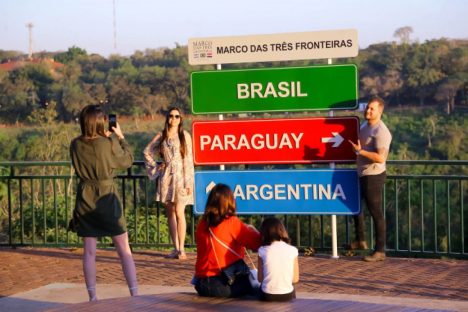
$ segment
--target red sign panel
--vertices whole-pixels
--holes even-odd
[[[324,162],[348,162],[355,161],[356,156],[348,140],[356,142],[358,137],[359,121],[358,117],[329,117],[325,118],[275,119],[262,119],[219,121],[195,121],[192,126],[193,140],[194,162],[198,165],[225,164],[298,164]]]

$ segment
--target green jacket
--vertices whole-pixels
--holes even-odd
[[[76,197],[76,203],[71,224],[78,236],[87,237],[116,236],[126,232],[126,225],[122,206],[118,192],[113,180],[118,169],[125,169],[130,167],[133,162],[133,156],[129,148],[129,144],[124,140],[119,140],[113,135],[107,138],[101,137],[91,140],[87,140],[80,136],[76,138],[71,142],[70,149],[70,153],[73,166],[79,179]]]

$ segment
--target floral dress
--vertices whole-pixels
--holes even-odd
[[[154,180],[159,177],[159,181],[156,192],[156,200],[165,203],[182,203],[186,205],[193,205],[194,179],[194,169],[192,151],[192,143],[190,134],[184,130],[186,145],[186,154],[183,159],[180,150],[180,141],[178,136],[170,138],[161,143],[162,134],[160,131],[146,147],[143,152],[145,164],[149,179]],[[163,159],[164,167],[158,171],[158,169],[155,155],[159,155],[159,145],[162,144]],[[192,190],[191,194],[187,194],[186,187]]]

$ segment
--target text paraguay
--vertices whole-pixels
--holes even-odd
[[[252,149],[256,150],[267,149],[273,150],[278,149],[299,149],[301,145],[300,142],[304,134],[302,133],[294,134],[296,133],[270,134],[262,134],[258,133],[250,136],[243,134],[237,136],[233,134],[217,135],[212,136],[208,135],[200,135],[200,148],[202,151],[206,149],[213,151],[214,150],[238,150],[245,149],[249,150]]]

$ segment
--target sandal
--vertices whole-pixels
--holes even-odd
[[[177,259],[179,256],[179,251],[175,249],[170,253],[170,254],[166,256],[166,258],[173,259]]]

